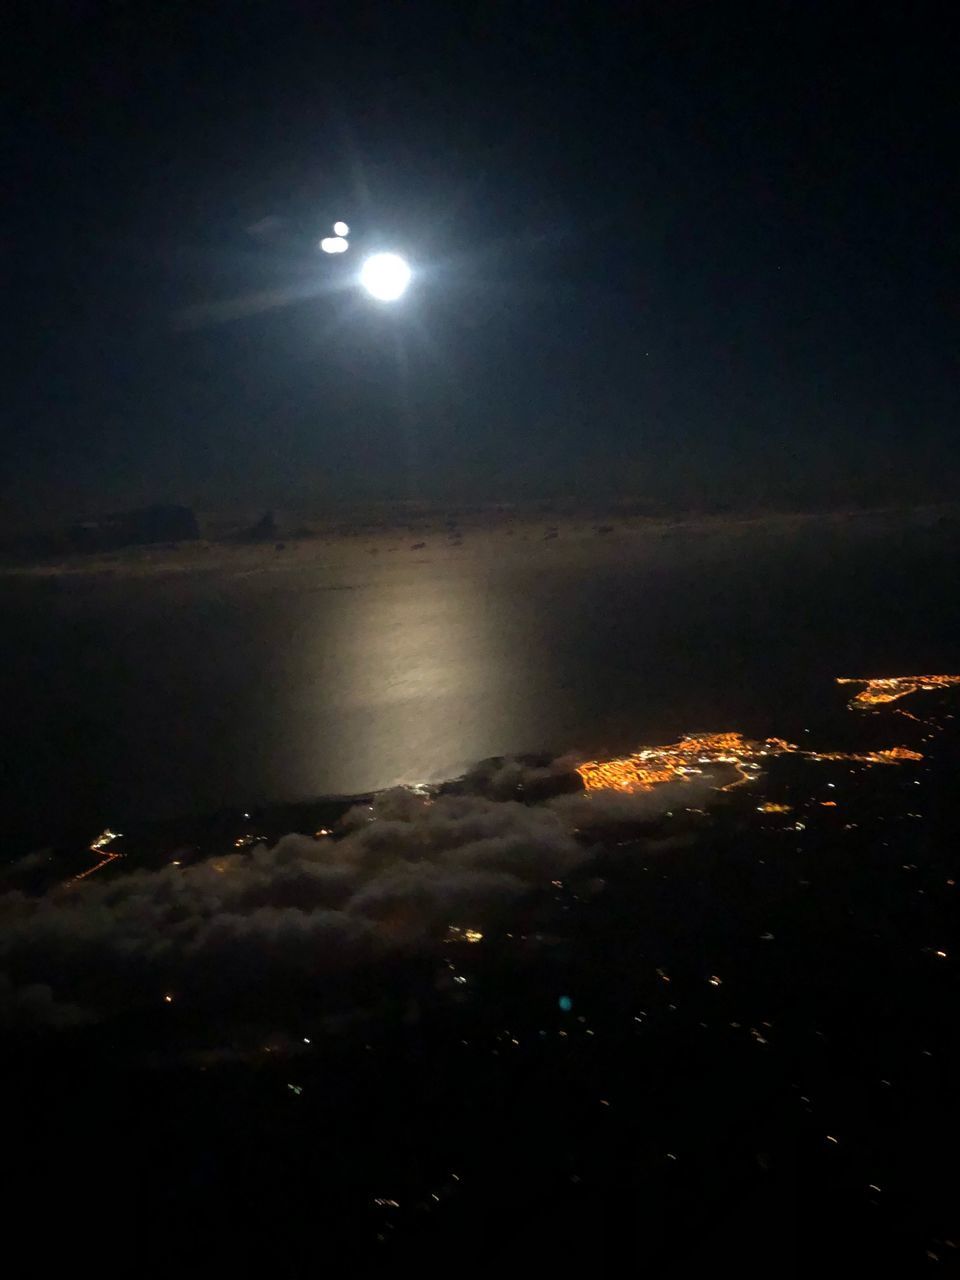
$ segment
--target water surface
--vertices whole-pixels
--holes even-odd
[[[953,539],[914,524],[855,521],[677,531],[649,536],[519,542],[493,532],[451,548],[437,538],[415,552],[406,541],[375,555],[296,550],[287,559],[204,572],[80,574],[2,580],[4,627],[0,644],[5,722],[0,785],[8,832],[30,839],[66,823],[164,817],[328,794],[360,793],[395,783],[449,777],[484,756],[530,751],[613,753],[694,730],[735,729],[753,735],[800,733],[843,704],[833,677],[960,670],[960,610],[953,585]]]

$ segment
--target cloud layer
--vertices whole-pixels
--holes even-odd
[[[131,872],[59,887],[38,898],[14,891],[0,897],[0,1022],[68,1025],[158,994],[165,987],[229,995],[276,981],[315,978],[363,965],[398,950],[420,947],[443,935],[450,924],[476,927],[537,886],[575,871],[591,857],[590,847],[578,833],[607,823],[650,819],[678,802],[697,803],[701,789],[688,783],[634,796],[574,793],[531,805],[491,796],[520,792],[559,775],[559,769],[529,771],[508,762],[492,772],[484,794],[425,796],[398,788],[346,813],[340,839],[287,835],[270,848],[262,845],[185,866]]]

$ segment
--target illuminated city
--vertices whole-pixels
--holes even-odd
[[[890,765],[923,759],[922,753],[900,746],[860,753],[807,750],[779,738],[769,738],[759,742],[748,739],[736,732],[719,733],[684,737],[678,743],[644,748],[626,757],[581,763],[576,769],[587,791],[614,790],[625,792],[649,791],[667,782],[688,781],[694,776],[703,774],[706,768],[720,766],[732,767],[735,777],[719,789],[728,790],[755,777],[765,759],[786,754],[800,756],[816,761],[847,761],[873,765]]]
[[[930,691],[960,684],[960,675],[923,675],[913,676],[874,678],[860,678],[838,677],[836,683],[842,685],[859,685],[863,686],[852,698],[848,705],[852,709],[867,710],[893,702],[917,691]]]

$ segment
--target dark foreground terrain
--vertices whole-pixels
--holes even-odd
[[[740,1274],[808,1274],[811,1264],[908,1275],[953,1268],[960,1253],[956,1151],[960,1065],[958,1023],[958,693],[919,693],[871,716],[836,711],[845,751],[905,743],[924,757],[888,767],[782,756],[729,792],[683,783],[670,805],[580,823],[508,894],[453,893],[446,914],[424,883],[387,893],[380,870],[362,883],[378,944],[340,964],[325,944],[293,960],[279,932],[195,951],[186,967],[95,924],[121,908],[109,894],[139,868],[156,903],[177,874],[246,875],[257,845],[296,827],[337,860],[361,837],[367,867],[416,823],[394,799],[356,835],[342,803],[222,817],[204,827],[143,826],[126,834],[119,859],[75,887],[49,887],[99,860],[66,847],[18,871],[21,893],[63,902],[5,957],[16,981],[44,980],[61,1012],[23,986],[7,1006],[7,1166],[13,1178],[12,1223],[32,1221],[30,1252],[48,1265],[94,1258],[97,1274],[269,1274],[286,1277],[410,1267],[421,1273],[481,1274],[494,1265],[677,1277],[732,1265]],[[517,768],[510,800],[481,778],[430,801],[472,825],[484,790],[483,866],[517,869],[524,848],[549,844],[531,826],[506,853],[510,824],[570,799],[544,798],[579,786],[575,775]],[[98,896],[66,950],[55,921],[94,887]],[[130,947],[130,987],[119,990],[117,948]],[[280,857],[271,864],[273,907],[282,902]],[[450,858],[434,841],[432,881],[445,872]],[[4,898],[15,933],[26,908]]]

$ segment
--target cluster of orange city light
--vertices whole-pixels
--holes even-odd
[[[587,790],[647,791],[666,782],[681,780],[703,772],[702,765],[729,764],[737,771],[738,780],[745,781],[750,775],[747,768],[755,769],[757,757],[772,754],[766,743],[752,742],[736,731],[712,734],[687,736],[672,744],[644,748],[628,756],[602,761],[587,761],[578,766],[577,770]]]
[[[864,686],[854,696],[848,705],[854,709],[868,709],[893,702],[917,691],[930,691],[954,685],[960,685],[960,675],[923,675],[885,678],[837,678],[837,683],[843,685],[860,685]]]
[[[684,737],[677,743],[645,748],[628,756],[609,760],[583,762],[577,769],[587,791],[616,790],[627,792],[648,791],[666,782],[688,780],[693,775],[703,774],[705,766],[723,765],[732,767],[736,777],[722,789],[726,790],[750,780],[760,768],[759,760],[773,756],[794,754],[818,761],[849,761],[867,764],[895,764],[923,759],[922,754],[901,746],[863,753],[827,752],[806,750],[777,737],[754,742],[736,731]]]
[[[796,745],[779,738],[752,741],[735,732],[686,736],[677,743],[645,748],[626,757],[583,762],[577,770],[587,790],[648,791],[666,782],[687,780],[692,775],[704,773],[703,766],[725,765],[733,768],[736,777],[722,789],[739,785],[756,775],[762,758],[792,753],[817,761],[844,761],[889,765],[921,760],[922,754],[902,745],[863,753],[834,752],[802,750]],[[847,705],[854,710],[880,707],[918,691],[929,691],[960,684],[959,675],[925,675],[882,678],[837,678],[837,683],[862,686]],[[917,718],[906,712],[899,713],[913,719]]]

